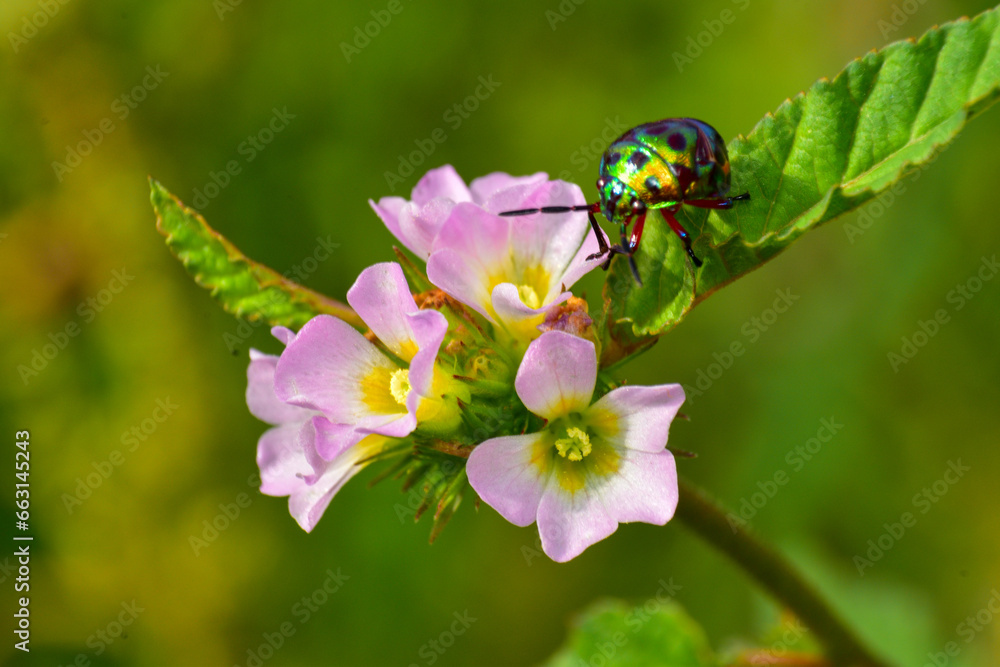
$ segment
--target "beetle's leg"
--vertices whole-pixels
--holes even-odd
[[[606,243],[602,243],[605,247],[598,253],[588,256],[588,260],[599,258],[607,253],[607,259],[602,263],[601,268],[606,271],[609,268],[611,260],[615,254],[628,254],[623,246],[618,244],[607,247]],[[625,234],[625,230],[630,221],[627,218],[624,223],[620,226],[620,232],[622,235],[623,243],[626,238]]]
[[[599,245],[599,251],[588,256],[587,260],[597,259],[609,253],[610,250],[605,240],[603,231],[596,219],[595,214],[599,208],[599,203],[595,203],[588,208],[588,217],[594,233],[597,238]]]
[[[604,249],[600,252],[589,256],[587,260],[598,258],[605,253],[608,255],[606,261],[600,266],[604,271],[608,270],[612,259],[615,254],[628,254],[627,245],[627,235],[626,231],[631,221],[631,217],[626,217],[620,225],[620,232],[622,243],[606,247],[606,243]],[[596,220],[593,222],[596,224]]]
[[[750,194],[747,192],[737,196],[717,199],[685,200],[684,204],[701,208],[718,209],[729,209],[738,201],[747,201],[751,199]]]
[[[607,260],[602,266],[603,270],[607,270],[614,255],[619,254],[627,256],[629,261],[631,271],[638,285],[643,286],[633,256],[641,239],[646,213],[644,212],[638,216],[637,223],[630,236],[627,230],[632,218],[626,218],[624,222],[620,227],[620,244],[613,245],[608,250],[609,255]]]
[[[634,250],[627,232],[627,226],[631,222],[631,218],[627,218],[620,228],[620,244],[611,246],[608,261],[602,266],[605,270],[609,269],[611,258],[616,254],[624,255],[628,257],[630,268],[637,283],[642,287],[642,283],[640,278],[633,258]]]
[[[627,246],[629,256],[633,255],[638,247],[639,243],[640,243],[646,218],[646,213],[644,212],[638,216],[638,217]]]
[[[696,267],[701,267],[703,263],[694,253],[691,246],[691,239],[689,234],[684,228],[667,209],[661,209],[662,216],[671,228],[678,236],[684,244],[685,249],[687,253],[692,260]]]
[[[620,234],[621,244],[611,245],[608,251],[608,258],[602,265],[602,269],[606,271],[609,269],[612,258],[616,254],[629,255],[627,230],[632,218],[626,218],[620,226]]]
[[[736,201],[747,201],[751,199],[749,192],[732,197],[711,199],[685,200],[682,204],[709,209],[731,209]],[[697,258],[692,249],[690,236],[682,226],[667,209],[661,209],[664,218],[673,230],[683,242],[686,250],[696,267],[702,267],[702,261]]]
[[[629,265],[634,278],[637,284],[641,287],[643,283],[642,282],[634,259],[634,255],[640,243],[646,217],[646,213],[644,212],[638,216],[630,238],[627,243]],[[623,233],[622,239],[623,245],[627,242]]]

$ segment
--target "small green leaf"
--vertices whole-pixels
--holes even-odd
[[[694,249],[705,265],[696,271],[667,225],[656,219],[648,223],[636,258],[645,287],[637,287],[623,258],[616,258],[604,290],[606,311],[604,364],[609,364],[647,346],[678,323],[689,310],[715,290],[768,261],[805,232],[859,206],[934,157],[972,118],[995,102],[1000,92],[1000,12],[994,8],[970,20],[964,18],[931,30],[920,39],[897,42],[852,62],[831,81],[823,79],[764,117],[747,137],[739,136],[728,145],[733,177],[732,195],[749,191],[753,199],[724,212],[684,207],[678,218],[694,239]]]
[[[317,314],[328,314],[339,318],[358,328],[364,328],[363,322],[349,307],[287,279],[273,270],[249,259],[230,242],[209,226],[200,214],[186,206],[154,179],[150,178],[151,202],[157,217],[157,230],[166,237],[167,245],[199,285],[208,288],[226,311],[253,322],[263,319],[272,325],[281,325],[297,329]]]
[[[654,599],[657,609],[650,612],[648,606],[633,607],[620,600],[605,600],[593,604],[575,620],[567,643],[546,663],[544,667],[575,667],[579,665],[627,665],[631,667],[709,667],[718,665],[701,627],[675,602],[668,600],[662,602]]]

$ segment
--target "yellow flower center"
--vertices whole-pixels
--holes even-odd
[[[588,484],[599,483],[601,479],[617,473],[621,464],[621,454],[616,446],[606,439],[607,434],[598,425],[608,425],[608,421],[602,419],[595,423],[591,422],[589,410],[587,414],[571,414],[548,425],[536,442],[532,454],[532,462],[538,466],[540,474],[552,473],[559,486],[565,491],[572,494],[585,489]]]
[[[361,397],[364,404],[368,410],[376,414],[397,414],[406,412],[405,401],[408,386],[406,371],[382,366],[374,369],[360,381]],[[404,374],[399,378],[400,373]]]
[[[526,284],[522,284],[517,287],[519,296],[522,302],[528,307],[534,309],[540,308],[542,304],[540,298],[534,287]]]
[[[399,369],[392,373],[390,380],[389,387],[391,395],[399,405],[405,406],[407,397],[411,388],[408,377],[408,370],[404,369]]]
[[[592,452],[592,446],[588,433],[577,427],[571,427],[566,430],[566,437],[555,439],[555,446],[558,451],[559,455],[571,461],[580,461]]]

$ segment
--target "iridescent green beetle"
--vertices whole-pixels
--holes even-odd
[[[673,215],[684,204],[703,208],[728,209],[737,201],[750,200],[749,193],[727,198],[730,187],[730,165],[724,140],[715,129],[703,121],[687,118],[673,118],[640,125],[628,131],[613,142],[602,156],[597,184],[600,200],[593,204],[577,206],[553,206],[504,212],[499,215],[509,216],[586,210],[601,250],[587,259],[609,255],[602,268],[607,269],[614,254],[628,255],[631,270],[637,282],[641,283],[633,256],[640,242],[647,212],[656,208],[684,244],[685,249],[697,268],[703,264],[692,251],[690,235]],[[608,247],[595,217],[598,212],[620,227],[621,244]],[[630,236],[627,230],[634,219],[635,223]]]

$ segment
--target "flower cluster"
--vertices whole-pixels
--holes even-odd
[[[370,204],[388,228],[426,267],[426,272],[399,252],[400,263],[384,263],[365,268],[347,294],[347,301],[369,328],[364,334],[332,316],[318,315],[295,333],[281,326],[271,331],[286,347],[278,358],[252,350],[246,397],[251,413],[274,426],[260,437],[257,456],[264,494],[288,497],[291,514],[305,530],[312,530],[336,492],[364,466],[376,460],[396,459],[395,471],[427,498],[418,515],[434,504],[441,526],[456,508],[468,481],[480,498],[517,526],[537,523],[543,549],[554,561],[567,561],[616,530],[619,522],[640,521],[662,525],[672,517],[678,498],[674,458],[666,446],[669,426],[685,397],[679,385],[617,387],[599,370],[597,337],[585,303],[567,289],[602,261],[585,259],[599,249],[584,212],[516,217],[500,216],[503,211],[585,203],[579,187],[537,174],[521,178],[495,173],[466,184],[449,165],[427,173],[414,189],[410,201],[393,196]]]

